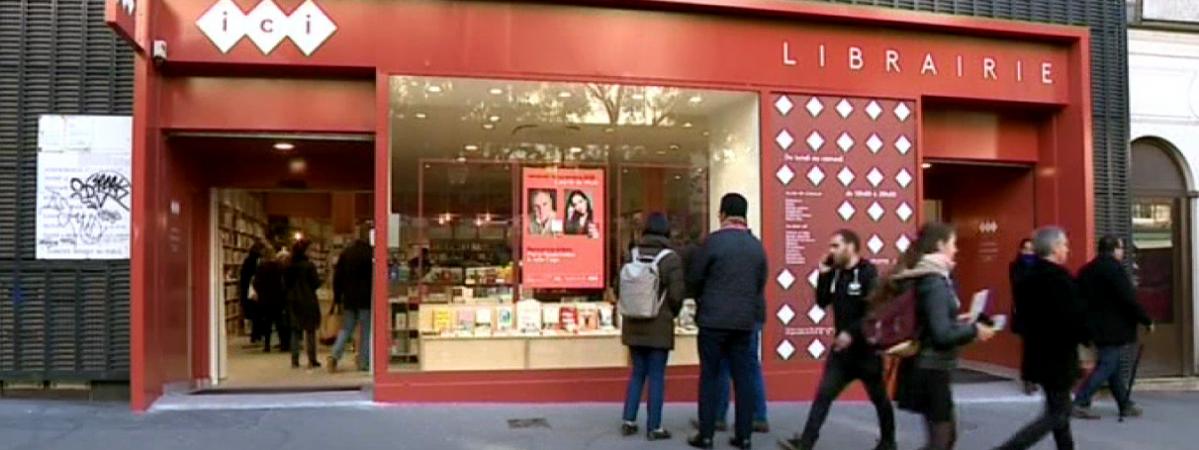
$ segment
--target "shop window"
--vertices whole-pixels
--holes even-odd
[[[628,354],[620,342],[620,313],[616,310],[613,280],[648,214],[661,211],[672,221],[672,241],[683,254],[717,224],[718,197],[732,190],[746,195],[752,204],[750,226],[759,224],[759,103],[755,93],[622,85],[412,77],[397,76],[390,79],[391,173],[389,240],[390,361],[392,371],[466,371],[626,367]],[[695,364],[694,325],[684,313],[678,324],[673,364]]]

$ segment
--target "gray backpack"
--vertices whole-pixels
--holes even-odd
[[[665,299],[665,292],[662,292],[659,265],[662,259],[674,251],[663,249],[653,258],[642,258],[638,248],[632,250],[632,259],[621,268],[619,283],[619,306],[622,317],[632,319],[651,319],[656,318]]]

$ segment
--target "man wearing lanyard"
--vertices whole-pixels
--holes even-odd
[[[896,449],[894,413],[884,385],[882,360],[865,341],[861,328],[861,322],[867,311],[867,298],[877,283],[877,270],[872,263],[860,257],[860,239],[854,231],[842,229],[834,233],[830,240],[828,257],[821,263],[816,292],[816,302],[819,307],[826,308],[832,305],[834,309],[836,339],[830,354],[802,435],[780,443],[782,447],[791,450],[811,450],[819,437],[819,431],[827,417],[832,403],[853,380],[861,380],[878,414],[881,438],[876,450],[892,450]]]

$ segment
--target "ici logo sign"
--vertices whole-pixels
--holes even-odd
[[[223,53],[228,53],[243,37],[247,37],[264,55],[268,55],[285,39],[290,39],[303,54],[309,56],[337,31],[337,25],[311,0],[306,0],[292,12],[286,13],[272,0],[261,0],[250,12],[245,12],[232,0],[219,0],[194,22],[203,34]]]

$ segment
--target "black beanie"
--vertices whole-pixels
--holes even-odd
[[[654,212],[648,216],[645,225],[644,234],[649,235],[656,235],[665,237],[669,237],[670,233],[670,226],[668,218],[662,213],[658,212]]]
[[[737,193],[728,193],[722,198],[719,211],[727,217],[747,217],[748,203],[745,197]]]

